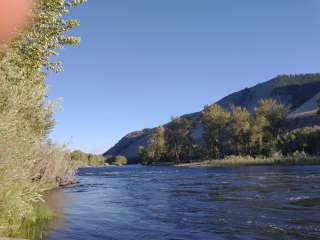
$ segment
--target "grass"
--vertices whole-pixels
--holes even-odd
[[[14,226],[16,225],[12,224],[3,232],[4,236],[16,238],[31,239],[43,239],[43,234],[47,227],[49,222],[52,218],[52,214],[45,204],[46,203],[36,203],[38,204],[34,204],[32,213],[29,217],[24,220],[22,224]]]
[[[229,156],[223,159],[219,160],[209,160],[199,161],[188,163],[182,164],[178,164],[175,166],[184,167],[225,167],[248,166],[271,165],[277,166],[278,165],[315,165],[320,164],[320,156],[296,156],[289,157],[278,157],[268,158],[262,157],[240,156]]]

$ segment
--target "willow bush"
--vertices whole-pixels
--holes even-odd
[[[77,20],[65,20],[64,16],[70,8],[84,2],[84,0],[41,0],[36,2],[32,25],[26,30],[12,43],[1,50],[0,55],[0,184],[0,235],[15,236],[23,224],[27,222],[34,222],[38,221],[37,210],[43,199],[42,195],[46,190],[56,187],[58,183],[57,178],[65,179],[72,176],[74,168],[70,159],[70,154],[66,147],[51,143],[48,136],[54,125],[53,115],[54,105],[46,101],[47,89],[45,78],[50,71],[60,72],[63,68],[60,61],[50,61],[58,54],[54,51],[68,44],[74,45],[80,43],[78,38],[66,35],[67,32],[78,25]]]

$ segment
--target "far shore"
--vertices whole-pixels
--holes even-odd
[[[163,162],[156,162],[149,165],[144,166],[156,166],[179,167],[229,167],[252,166],[279,166],[302,165],[320,165],[320,156],[307,156],[285,157],[276,157],[270,158],[262,157],[240,156],[228,156],[223,159],[198,160],[180,163],[177,163],[173,161]],[[126,166],[125,165],[109,164],[93,166],[82,166],[78,168],[93,168],[116,167]],[[140,162],[136,164],[141,164]],[[69,183],[65,185],[70,185]]]
[[[289,157],[277,158],[258,158],[260,157],[255,158],[248,156],[231,156],[224,159],[216,160],[218,159],[212,160],[197,161],[186,163],[181,163],[173,165],[179,167],[228,167],[249,166],[277,166],[300,165],[320,165],[320,156],[310,156],[298,158]]]

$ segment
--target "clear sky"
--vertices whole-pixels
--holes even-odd
[[[60,57],[64,63],[65,72],[57,75],[53,74],[48,78],[50,99],[63,97],[64,111],[56,114],[57,125],[50,137],[61,143],[69,142],[72,149],[102,153],[129,132],[159,125],[168,121],[170,117],[201,110],[204,105],[212,103],[233,92],[269,79],[279,74],[320,72],[320,0],[151,0],[89,0],[87,4],[74,9],[70,16],[81,20],[81,26],[74,33],[82,36],[82,43],[80,47],[65,48]]]

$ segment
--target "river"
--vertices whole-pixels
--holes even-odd
[[[274,239],[320,239],[320,166],[260,167],[214,168],[199,168],[149,167],[136,165],[132,166],[79,169],[78,174],[80,184],[52,192],[48,200],[56,216],[49,226],[45,235],[48,240],[168,240],[211,240],[229,239],[236,240],[257,239],[261,240]]]

